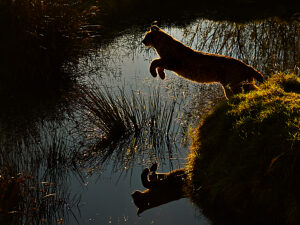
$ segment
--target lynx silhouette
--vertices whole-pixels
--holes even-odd
[[[243,92],[247,92],[258,88],[255,84],[255,79],[262,83],[264,79],[263,75],[258,71],[249,65],[237,59],[227,56],[203,52],[194,50],[178,41],[155,25],[151,25],[150,31],[147,32],[142,42],[148,47],[153,47],[161,58],[154,59],[150,66],[150,72],[154,78],[158,73],[161,79],[165,79],[165,74],[164,69],[170,70],[182,77],[199,83],[208,83],[217,82],[221,83],[225,91],[226,96],[229,97],[235,94]]]

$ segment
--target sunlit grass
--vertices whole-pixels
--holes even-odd
[[[300,123],[300,97],[299,93],[300,83],[300,78],[292,74],[278,74],[273,76],[260,86],[260,90],[235,96],[227,102],[220,103],[203,121],[193,133],[193,143],[189,160],[188,167],[192,172],[191,178],[193,182],[192,190],[197,190],[192,195],[192,199],[211,214],[215,211],[215,217],[227,215],[228,218],[237,218],[236,215],[246,218],[257,218],[258,222],[272,224],[284,224],[299,224],[300,207],[299,202],[299,177]],[[220,209],[227,211],[222,213]]]

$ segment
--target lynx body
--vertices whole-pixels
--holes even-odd
[[[165,69],[173,71],[178,75],[189,80],[200,83],[208,83],[217,82],[221,83],[225,91],[226,96],[229,97],[233,95],[244,91],[246,92],[257,89],[254,79],[258,80],[259,82],[263,82],[263,75],[258,71],[249,65],[237,59],[227,56],[203,52],[194,50],[175,39],[171,36],[155,25],[152,25],[150,31],[147,32],[142,42],[148,47],[153,47],[161,58],[154,59],[150,66],[150,72],[155,78],[158,73],[161,78],[165,79]]]

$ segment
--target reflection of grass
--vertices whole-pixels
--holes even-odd
[[[248,220],[255,224],[259,221],[263,224],[299,224],[300,206],[299,185],[300,161],[300,97],[299,93],[300,87],[300,78],[294,75],[277,74],[271,77],[262,85],[260,90],[246,94],[240,94],[221,104],[209,115],[195,131],[193,145],[191,150],[189,166],[192,171],[192,179],[194,187],[193,200],[211,214],[213,219],[220,220],[241,217],[243,222]]]
[[[276,72],[282,71],[299,73],[300,59],[300,52],[298,46],[299,40],[298,29],[298,25],[296,21],[287,23],[275,18],[271,18],[260,21],[256,21],[243,24],[232,22],[214,22],[206,20],[200,20],[195,25],[184,27],[184,41],[190,46],[194,46],[194,48],[198,50],[227,55],[240,59],[260,70],[265,75]]]
[[[8,212],[13,211],[14,211],[18,210],[16,202],[20,201],[20,195],[21,191],[20,190],[21,186],[20,185],[24,182],[24,178],[18,175],[17,177],[7,177],[7,171],[6,173],[7,168],[1,168],[4,169],[0,171],[0,176],[1,174],[0,181],[0,187],[1,191],[0,196],[0,214],[10,213]]]
[[[49,124],[41,129],[42,135],[38,133],[31,133],[26,137],[16,139],[17,135],[11,138],[1,135],[0,162],[0,186],[1,190],[0,197],[0,224],[56,224],[59,219],[66,221],[68,217],[73,211],[79,201],[78,196],[70,193],[67,183],[72,171],[75,176],[81,177],[73,160],[79,147],[61,130],[57,130],[57,125]]]
[[[65,221],[68,219],[68,215],[72,210],[71,208],[78,204],[79,200],[75,198],[70,199],[70,195],[57,187],[55,183],[47,182],[44,181],[39,183],[31,176],[25,175],[20,173],[14,176],[8,175],[7,166],[4,170],[0,171],[1,178],[0,179],[0,186],[1,190],[0,197],[0,223],[4,225],[17,224],[58,224],[58,220]]]
[[[109,159],[115,158],[118,162],[115,166],[127,166],[142,154],[148,154],[154,157],[164,153],[163,150],[168,149],[170,157],[176,145],[176,135],[178,135],[180,127],[174,124],[175,117],[176,99],[164,99],[160,94],[159,90],[154,90],[149,97],[143,97],[140,93],[132,91],[126,93],[123,89],[119,89],[115,92],[111,91],[107,86],[102,89],[87,89],[82,87],[78,100],[85,122],[84,127],[92,139],[91,145],[85,155],[91,159],[88,163],[91,167],[94,163],[103,164]],[[96,161],[91,164],[92,159]]]

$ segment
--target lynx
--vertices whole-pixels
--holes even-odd
[[[160,57],[152,61],[150,67],[150,72],[153,77],[157,77],[157,72],[161,79],[165,79],[165,69],[173,71],[178,75],[189,80],[200,83],[207,83],[218,82],[222,84],[226,97],[231,97],[232,95],[257,89],[254,79],[260,82],[264,80],[263,75],[258,71],[249,65],[237,59],[227,56],[217,54],[213,54],[194,50],[180,42],[165,32],[156,25],[151,25],[150,31],[147,32],[142,42],[145,46],[154,48]]]

